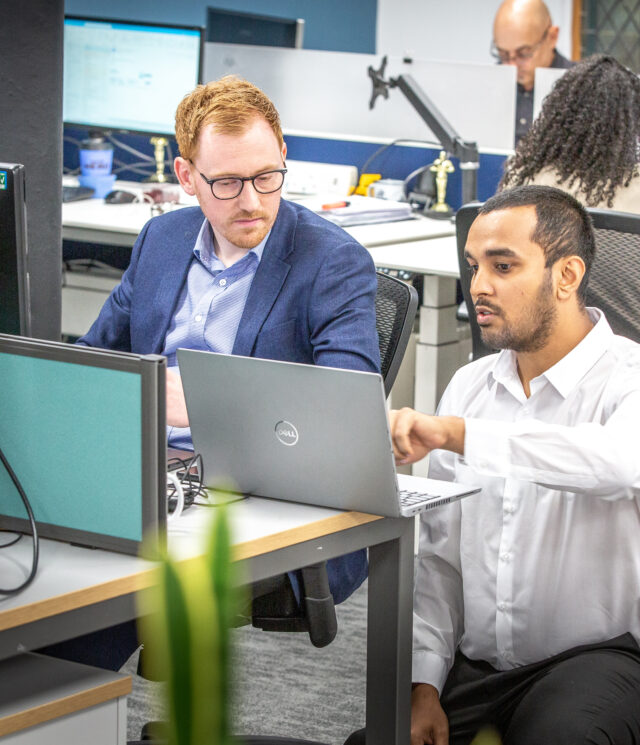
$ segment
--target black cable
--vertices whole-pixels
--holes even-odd
[[[6,543],[2,544],[0,544],[0,549],[6,548],[16,544],[23,536],[23,534],[18,534],[14,539]],[[2,533],[9,532],[11,533],[15,531],[11,531],[1,530]]]
[[[203,485],[203,475],[202,458],[200,454],[195,453],[190,458],[184,459],[176,457],[170,459],[167,464],[168,470],[174,472],[180,483],[183,490],[184,500],[184,510],[193,505],[197,497],[206,497],[206,491]],[[171,500],[174,495],[173,487],[168,487],[169,506],[170,511],[173,505]]]
[[[0,449],[0,458],[7,472],[11,478],[22,500],[28,515],[32,531],[33,541],[33,551],[32,566],[30,574],[24,582],[15,588],[11,589],[6,589],[0,588],[0,594],[5,595],[13,595],[25,589],[33,580],[37,571],[39,556],[39,539],[35,520],[31,506],[27,497],[17,476],[8,462],[1,448]]]
[[[360,175],[367,173],[367,169],[370,164],[374,160],[383,152],[387,149],[395,145],[402,143],[413,143],[433,146],[442,149],[440,143],[430,141],[410,139],[399,138],[378,148],[365,162],[360,171]]]

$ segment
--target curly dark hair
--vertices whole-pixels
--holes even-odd
[[[575,184],[586,194],[586,204],[591,207],[603,202],[612,207],[615,190],[621,186],[628,186],[632,178],[638,175],[640,132],[640,78],[609,55],[594,55],[573,66],[558,80],[545,100],[541,111],[527,134],[519,143],[515,153],[506,163],[499,189],[527,183],[546,166],[558,173],[558,184],[566,183],[569,189]]]

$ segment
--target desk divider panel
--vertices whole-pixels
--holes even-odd
[[[137,553],[144,537],[162,538],[166,521],[165,358],[155,355],[143,356],[10,336],[0,334],[0,446],[30,501],[41,536],[128,553]],[[24,505],[5,468],[0,463],[0,528],[29,531]]]
[[[330,136],[345,140],[368,138],[379,140],[402,138],[433,140],[434,136],[399,89],[390,90],[388,100],[379,97],[373,110],[368,109],[373,86],[367,72],[369,65],[379,70],[384,51],[375,55],[217,43],[206,43],[202,79],[208,82],[230,73],[244,77],[263,89],[277,107],[286,135]],[[507,65],[459,63],[414,58],[410,63],[399,57],[389,56],[385,79],[410,74],[464,140],[476,141],[480,150],[512,153],[514,140],[516,97],[516,75],[514,67]]]

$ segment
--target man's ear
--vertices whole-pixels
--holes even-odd
[[[556,46],[559,34],[559,26],[555,25],[550,27],[547,33],[547,37],[552,46],[554,47]]]
[[[559,300],[567,300],[578,293],[578,289],[585,274],[586,269],[585,264],[582,258],[576,255],[560,258],[556,263],[555,267],[557,280],[556,285],[557,296]]]
[[[184,190],[188,195],[193,196],[196,194],[195,188],[193,182],[193,173],[189,161],[181,157],[176,157],[174,161],[174,170],[179,182]]]

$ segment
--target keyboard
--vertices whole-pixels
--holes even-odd
[[[450,499],[445,497],[441,497],[435,494],[430,494],[426,492],[422,492],[405,490],[399,490],[400,502],[402,506],[410,507],[420,503],[427,502],[432,499],[438,499],[440,504],[445,504],[450,502]]]
[[[89,187],[79,186],[63,185],[62,190],[62,202],[71,202],[91,198],[93,197],[95,190]]]

